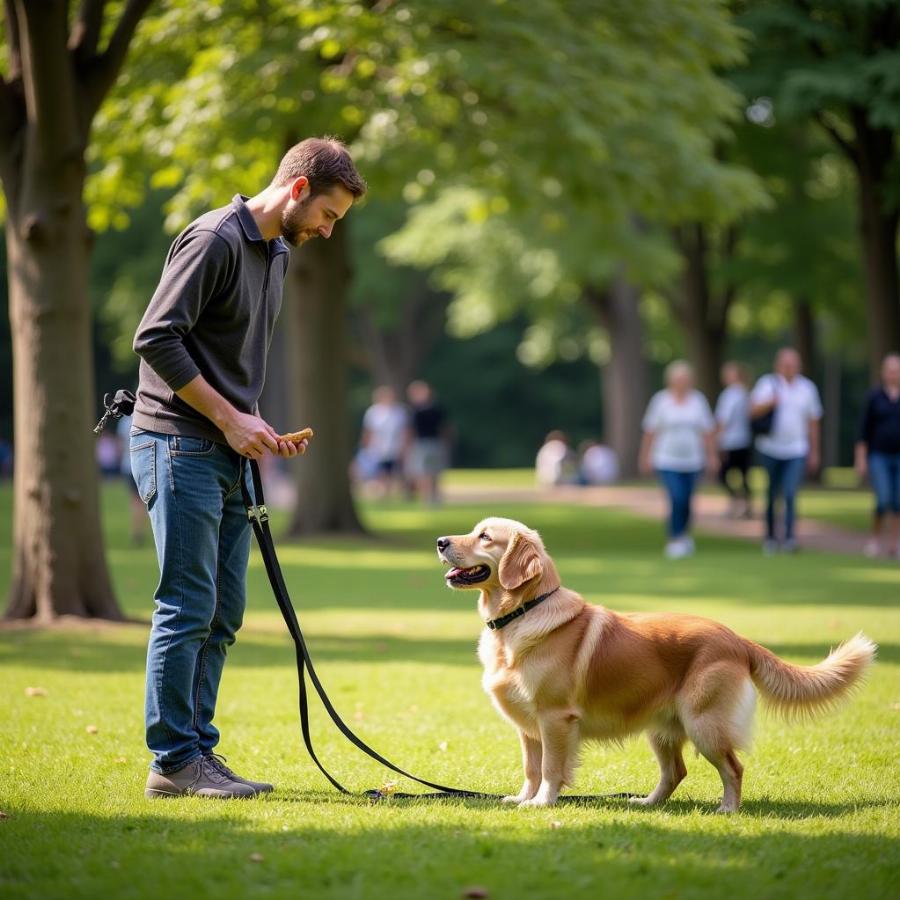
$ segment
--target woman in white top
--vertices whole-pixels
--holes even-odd
[[[693,387],[693,371],[687,362],[679,360],[670,364],[665,371],[666,388],[656,393],[651,399],[643,420],[644,433],[640,449],[639,466],[643,473],[655,472],[666,489],[670,503],[670,515],[668,525],[669,540],[665,551],[668,558],[680,558],[693,553],[694,543],[688,532],[693,491],[697,480],[705,466],[711,473],[717,469],[717,462],[714,438],[715,423],[707,399]]]
[[[781,549],[792,553],[797,547],[794,534],[795,498],[806,468],[813,473],[819,466],[820,421],[823,408],[814,383],[800,374],[801,364],[799,353],[791,348],[783,348],[776,354],[774,372],[759,379],[751,395],[751,415],[754,419],[773,412],[770,431],[756,437],[756,446],[769,479],[767,495],[765,552],[768,556],[780,549],[776,527],[775,505],[780,494],[784,496],[784,528]]]
[[[717,401],[715,414],[720,461],[719,480],[731,498],[731,515],[742,515],[747,518],[752,517],[751,496],[748,478],[752,452],[752,437],[750,425],[750,396],[747,384],[747,376],[744,367],[736,362],[726,362],[721,369],[721,378],[724,388]],[[729,481],[729,473],[736,471],[740,479],[740,486],[737,491]]]

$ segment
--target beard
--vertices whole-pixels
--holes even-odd
[[[308,228],[308,222],[306,216],[306,210],[313,198],[309,197],[300,202],[294,202],[282,212],[281,223],[281,235],[286,242],[295,248],[315,235],[315,231]]]

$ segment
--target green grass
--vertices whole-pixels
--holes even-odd
[[[447,592],[432,549],[435,535],[465,531],[485,513],[511,515],[540,528],[567,584],[593,600],[621,610],[677,610],[715,617],[795,662],[814,663],[842,639],[862,629],[881,645],[880,659],[866,685],[838,711],[807,724],[789,724],[761,713],[754,750],[746,756],[745,805],[736,817],[712,815],[721,787],[710,765],[688,754],[689,775],[670,803],[658,810],[633,809],[622,801],[524,811],[478,801],[369,803],[333,793],[305,756],[298,729],[293,651],[276,611],[258,554],[251,560],[247,622],[226,666],[217,719],[230,765],[251,777],[272,779],[280,789],[266,800],[236,803],[190,800],[148,802],[141,796],[148,757],[143,745],[142,700],[146,625],[45,631],[0,631],[0,811],[0,896],[13,897],[458,898],[468,886],[484,886],[492,898],[695,897],[891,897],[900,891],[898,738],[900,727],[900,566],[848,557],[809,555],[763,559],[754,545],[701,536],[696,557],[673,565],[662,560],[660,526],[616,511],[558,505],[454,506],[427,510],[396,502],[363,510],[378,539],[278,543],[285,574],[319,671],[336,705],[363,737],[401,765],[434,780],[493,792],[517,790],[521,776],[517,740],[483,695],[474,650],[480,627],[471,595]],[[104,496],[110,562],[122,605],[134,617],[148,619],[157,568],[152,550],[128,546],[125,491],[111,487]],[[586,749],[576,792],[647,791],[655,782],[655,763],[643,739]],[[393,778],[346,743],[315,710],[314,739],[331,771],[357,791]],[[0,492],[0,582],[9,575],[10,495]],[[26,697],[26,687],[43,687],[44,697]]]

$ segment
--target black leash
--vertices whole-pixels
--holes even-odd
[[[441,799],[452,798],[499,800],[501,795],[448,787],[413,775],[390,761],[369,746],[350,729],[334,708],[316,672],[280,569],[269,525],[258,462],[241,457],[241,488],[244,505],[258,542],[268,576],[279,608],[295,645],[298,680],[301,729],[306,749],[319,770],[338,791],[349,796],[354,794],[332,776],[318,759],[312,743],[309,720],[309,710],[305,673],[309,674],[310,680],[331,719],[343,735],[367,755],[394,772],[428,787],[436,789],[437,793],[414,794],[384,791],[375,789],[363,792],[370,800],[378,800],[388,797],[407,799]],[[603,799],[629,798],[637,795],[623,792],[596,796],[580,796],[566,795],[559,798],[558,802],[582,804]],[[247,462],[250,469],[256,503],[250,495],[245,476]]]
[[[347,726],[333,706],[317,674],[283,579],[270,531],[258,463],[242,457],[242,472],[241,483],[242,497],[262,555],[267,573],[280,610],[295,645],[299,688],[299,707],[303,739],[308,753],[321,772],[338,791],[348,795],[352,793],[333,777],[318,759],[312,743],[309,722],[309,709],[305,678],[305,671],[331,719],[343,735],[368,756],[400,775],[437,790],[438,794],[406,794],[374,790],[366,791],[364,795],[375,801],[385,796],[434,799],[443,797],[498,800],[501,796],[449,787],[414,776],[390,761],[370,747]],[[244,474],[247,461],[251,473],[256,503],[251,498]]]

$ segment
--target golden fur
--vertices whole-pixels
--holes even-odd
[[[735,752],[749,744],[757,690],[770,703],[787,712],[813,711],[827,706],[851,689],[874,658],[876,646],[860,633],[815,666],[801,667],[784,662],[765,648],[706,618],[672,614],[621,614],[586,602],[579,594],[560,585],[559,575],[537,532],[514,520],[488,517],[467,535],[438,538],[438,556],[452,568],[446,576],[451,588],[480,590],[478,607],[484,621],[496,619],[533,598],[558,588],[548,599],[499,630],[483,630],[478,652],[484,667],[483,685],[499,712],[518,729],[526,778],[520,793],[503,799],[524,806],[553,805],[563,785],[571,784],[581,740],[619,740],[633,733],[646,732],[660,767],[660,781],[649,796],[634,801],[652,806],[667,799],[687,774],[681,750],[688,739],[718,771],[725,789],[719,812],[734,812],[740,805],[743,768]]]

